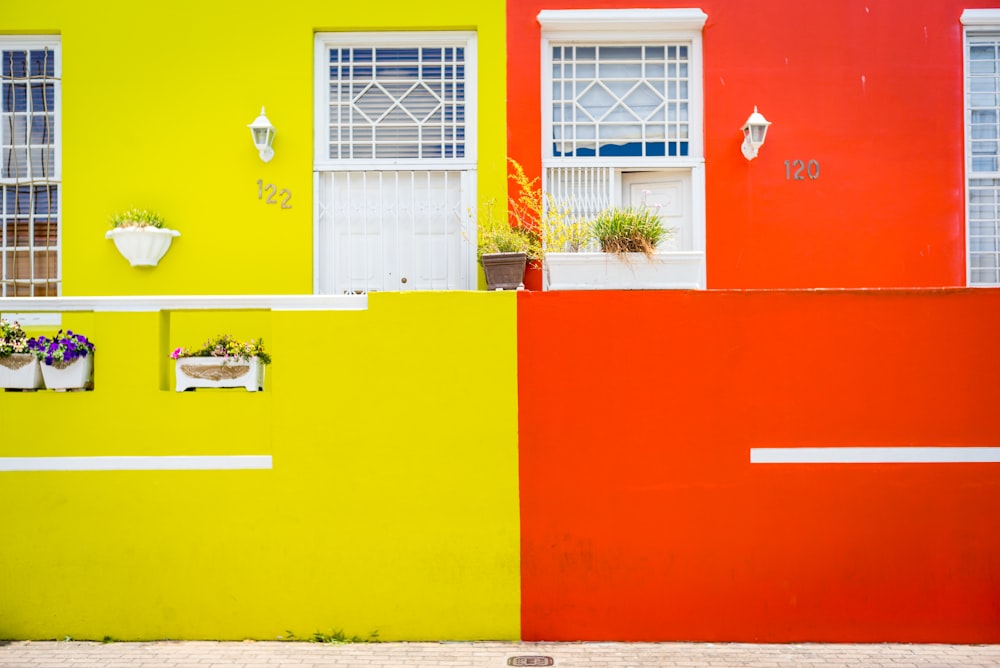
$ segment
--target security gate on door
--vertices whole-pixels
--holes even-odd
[[[469,174],[458,171],[369,171],[330,171],[319,176],[318,218],[320,250],[329,254],[318,263],[320,292],[331,294],[358,294],[374,291],[473,289],[475,277],[473,240],[474,228],[468,212],[473,208],[462,196],[472,188],[462,187]]]

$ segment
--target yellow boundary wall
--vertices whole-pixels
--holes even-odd
[[[375,630],[382,639],[517,639],[520,635],[517,421],[516,302],[514,293],[453,293],[371,294],[367,311],[195,311],[64,314],[64,324],[88,335],[97,344],[95,391],[80,393],[0,393],[0,457],[270,455],[271,470],[0,472],[0,505],[4,510],[4,538],[0,545],[0,638],[152,639],[267,638],[338,630],[365,638]],[[275,363],[268,367],[265,391],[221,390],[173,391],[171,347],[196,344],[220,331],[243,337],[263,336]]]

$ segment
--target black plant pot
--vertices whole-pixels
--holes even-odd
[[[482,264],[486,278],[488,290],[515,290],[524,287],[524,277],[527,258],[526,253],[519,252],[484,254],[481,258]]]

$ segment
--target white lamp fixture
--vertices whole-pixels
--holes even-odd
[[[771,124],[763,115],[759,113],[755,105],[754,110],[741,129],[744,135],[744,140],[742,144],[742,153],[747,160],[752,160],[757,157],[759,148],[764,144],[767,130]]]
[[[272,145],[276,132],[274,127],[266,116],[264,107],[262,106],[260,115],[248,126],[252,134],[254,145],[258,150],[260,158],[265,162],[269,162],[274,156]]]

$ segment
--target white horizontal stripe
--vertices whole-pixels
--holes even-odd
[[[217,456],[104,456],[82,457],[14,457],[0,458],[0,471],[65,471],[186,470],[219,470],[272,469],[272,457],[268,455],[219,455]]]
[[[750,448],[750,463],[768,464],[873,463],[987,463],[1000,462],[1000,447],[808,447],[804,448]]]
[[[163,295],[159,296],[100,296],[78,297],[28,297],[0,298],[0,310],[23,312],[153,312],[169,310],[269,309],[279,311],[348,310],[367,310],[367,295],[215,295],[177,296]]]

